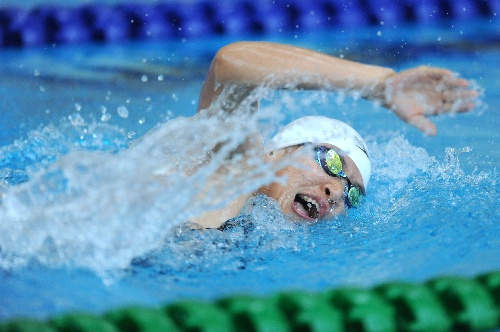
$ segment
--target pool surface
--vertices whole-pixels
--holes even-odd
[[[42,318],[74,310],[98,313],[127,304],[156,305],[187,299],[214,299],[233,294],[264,294],[295,289],[319,291],[342,285],[368,286],[398,280],[419,282],[441,275],[471,276],[500,269],[499,153],[500,57],[500,26],[496,17],[459,23],[454,22],[424,26],[400,25],[338,30],[284,32],[259,39],[288,43],[363,62],[387,66],[400,70],[421,64],[446,67],[475,82],[483,93],[473,113],[435,117],[439,135],[430,138],[411,128],[384,109],[349,95],[319,92],[263,92],[266,98],[261,110],[244,124],[214,120],[210,122],[188,120],[195,114],[200,87],[216,49],[235,40],[256,39],[255,35],[148,42],[133,41],[114,44],[88,44],[0,50],[0,221],[0,320],[23,316]],[[235,227],[223,232],[215,230],[194,231],[183,223],[186,218],[240,193],[236,187],[248,192],[273,175],[270,169],[260,168],[256,175],[237,180],[228,174],[226,187],[213,193],[213,201],[197,200],[198,191],[223,155],[191,177],[166,176],[160,182],[155,172],[181,171],[195,161],[201,146],[215,144],[226,139],[236,144],[257,129],[267,137],[280,125],[307,114],[329,115],[350,123],[365,137],[374,160],[372,177],[365,203],[345,216],[307,226],[290,223],[271,199],[256,196],[233,223]]]

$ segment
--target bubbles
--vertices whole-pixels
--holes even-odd
[[[129,110],[124,106],[120,106],[117,108],[117,112],[119,116],[123,118],[127,118],[129,115]]]
[[[463,174],[463,172],[460,167],[460,163],[459,158],[460,154],[465,153],[471,152],[473,148],[465,147],[461,149],[457,149],[449,147],[445,149],[445,162],[440,168],[440,175],[447,179],[451,177],[459,176]]]
[[[81,115],[77,113],[71,114],[73,115],[68,116],[68,118],[73,126],[83,126],[85,125],[85,121]]]
[[[25,171],[21,170],[14,170],[7,168],[0,170],[0,193],[10,187],[18,185],[29,180],[29,177]],[[1,199],[4,196],[0,196]]]
[[[84,267],[104,276],[110,271],[116,271],[127,267],[132,259],[162,246],[171,229],[202,212],[224,206],[238,195],[250,193],[274,177],[274,170],[265,165],[259,166],[245,172],[247,176],[241,176],[241,162],[233,162],[228,157],[240,153],[238,147],[258,129],[259,116],[251,117],[245,123],[229,118],[205,117],[201,114],[199,119],[179,118],[160,125],[137,141],[128,149],[119,152],[106,150],[106,131],[99,133],[99,129],[109,129],[112,135],[118,134],[100,122],[90,125],[85,122],[78,122],[79,126],[74,126],[72,121],[57,131],[66,137],[78,141],[85,150],[66,145],[69,150],[64,156],[60,156],[45,168],[28,171],[29,181],[8,189],[0,205],[0,216],[5,231],[0,235],[2,250],[0,254],[0,266],[5,270],[25,265],[34,260],[53,266],[69,266]],[[211,151],[218,145],[217,153],[210,153],[209,158],[199,163],[201,145]],[[223,177],[214,186],[205,187],[213,177]],[[255,151],[249,149],[247,158],[253,160]],[[98,145],[99,152],[92,151],[93,144]]]
[[[487,102],[486,104],[484,100],[485,94],[485,88],[479,85],[476,81],[472,80],[470,81],[471,85],[470,88],[479,92],[479,96],[478,98],[474,100],[475,112],[478,116],[482,115],[488,108]]]
[[[432,157],[422,148],[413,146],[403,137],[399,135],[385,137],[381,136],[376,139],[376,145],[371,144],[371,137],[368,144],[372,155],[373,165],[373,178],[364,207],[356,211],[359,216],[375,223],[390,226],[408,222],[415,223],[431,228],[454,227],[452,223],[465,221],[469,215],[471,220],[488,223],[492,221],[491,216],[486,218],[480,215],[491,209],[492,199],[491,193],[498,191],[498,175],[496,171],[488,172],[476,170],[468,174],[463,171],[460,165],[461,154],[473,152],[470,147],[456,148],[447,147],[440,158]],[[448,226],[442,226],[443,222]]]
[[[105,122],[110,120],[112,116],[112,115],[108,113],[105,113],[101,115],[101,121]]]
[[[383,145],[378,145],[374,148],[370,150],[372,158],[372,168],[376,170],[372,176],[375,180],[382,181],[388,180],[397,182],[401,181],[405,184],[418,172],[424,171],[428,169],[429,165],[435,162],[434,158],[430,157],[425,149],[421,147],[414,147],[401,135],[389,136],[387,143]],[[384,139],[388,138],[378,137],[377,140]]]
[[[345,278],[362,279],[360,271],[370,270],[380,279],[394,271],[377,262],[394,256],[402,246],[410,246],[409,241],[402,241],[400,247],[390,231],[418,224],[425,225],[417,243],[428,241],[426,237],[443,231],[442,225],[453,212],[493,221],[492,211],[481,207],[495,199],[498,188],[498,175],[490,172],[462,173],[458,158],[467,148],[444,151],[441,159],[430,156],[426,150],[409,142],[404,136],[396,133],[379,133],[366,139],[373,159],[373,178],[364,204],[345,215],[309,226],[294,223],[284,216],[276,202],[264,196],[251,197],[240,215],[227,223],[224,230],[195,231],[185,221],[228,204],[236,197],[253,193],[259,187],[274,180],[276,170],[263,164],[256,149],[240,149],[250,138],[263,131],[265,138],[272,132],[274,124],[282,120],[281,108],[273,104],[264,106],[262,112],[252,113],[245,108],[256,100],[249,98],[236,111],[239,117],[226,117],[217,105],[191,119],[178,117],[160,124],[144,136],[137,138],[136,127],[124,129],[102,121],[108,110],[102,108],[96,121],[84,117],[84,113],[76,113],[56,126],[46,126],[26,139],[0,152],[3,160],[9,161],[0,168],[0,218],[2,222],[0,268],[10,270],[36,263],[51,267],[75,267],[91,270],[105,279],[127,271],[146,273],[152,270],[156,278],[170,278],[173,274],[191,280],[193,273],[206,272],[202,278],[216,278],[219,274],[247,270],[259,271],[276,268],[268,262],[285,258],[289,268],[309,281],[308,270],[320,270],[326,264]],[[274,98],[293,115],[303,115],[304,110],[325,108],[329,111],[338,96],[328,97],[323,91],[300,97],[298,101],[286,94],[258,91],[256,95]],[[319,276],[312,288],[331,283],[334,276]],[[138,127],[143,118],[129,118]],[[435,217],[441,218],[437,226],[431,223]],[[477,197],[470,209],[469,197]],[[355,98],[345,92],[343,98]],[[250,167],[241,167],[245,159]],[[129,144],[129,136],[136,140]]]

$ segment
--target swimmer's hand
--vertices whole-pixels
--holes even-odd
[[[445,69],[421,66],[392,75],[385,81],[384,98],[384,106],[390,109],[399,117],[406,122],[414,126],[428,135],[434,136],[437,131],[435,124],[427,118],[428,116],[446,113],[451,113],[466,112],[474,109],[475,105],[474,101],[479,95],[478,91],[470,88],[467,80],[458,77],[451,71]]]

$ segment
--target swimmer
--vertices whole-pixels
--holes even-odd
[[[282,89],[340,91],[357,92],[361,97],[386,107],[404,121],[432,137],[438,131],[429,116],[451,112],[456,113],[470,111],[476,106],[474,102],[479,92],[471,88],[469,82],[446,69],[423,66],[409,69],[398,73],[389,68],[358,63],[310,50],[288,45],[264,42],[237,42],[221,48],[213,60],[201,90],[198,111],[202,112],[216,102],[228,112],[232,112],[258,87],[263,85],[273,89]],[[341,121],[319,116],[307,116],[294,121],[286,126],[273,137],[269,146],[264,147],[260,140],[254,140],[251,148],[259,150],[263,162],[270,163],[289,162],[275,174],[286,182],[278,181],[263,186],[253,194],[264,194],[276,200],[284,213],[294,219],[312,222],[344,213],[350,208],[357,207],[366,193],[371,171],[369,152],[361,136],[352,128]],[[207,212],[191,221],[203,228],[218,228],[227,220],[237,216],[250,195],[242,195],[220,210]],[[227,86],[235,87],[231,96],[222,93]]]

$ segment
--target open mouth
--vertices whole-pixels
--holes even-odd
[[[297,194],[292,205],[293,210],[301,217],[308,220],[316,220],[320,218],[322,214],[322,211],[320,202],[312,197],[304,194]]]

